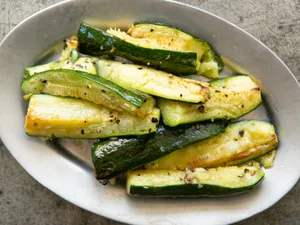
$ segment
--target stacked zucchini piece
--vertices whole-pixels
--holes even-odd
[[[31,136],[40,136],[50,138],[71,138],[92,139],[101,138],[101,141],[96,141],[91,150],[96,179],[104,184],[122,174],[127,174],[127,193],[136,196],[161,196],[168,197],[201,196],[224,196],[241,193],[256,187],[262,180],[265,174],[259,166],[272,167],[278,142],[274,126],[267,122],[252,120],[230,123],[230,119],[237,119],[258,107],[262,102],[260,86],[248,76],[243,75],[221,78],[219,75],[223,68],[222,60],[214,51],[209,43],[172,26],[162,23],[140,22],[134,23],[127,33],[115,28],[105,31],[84,23],[80,25],[77,36],[67,39],[60,61],[31,67],[25,69],[26,76],[22,83],[22,88],[29,102],[25,128],[27,134]],[[191,79],[182,76],[194,74],[201,75],[213,80],[208,82]],[[79,57],[79,52],[86,55]],[[118,56],[123,58],[117,61]]]

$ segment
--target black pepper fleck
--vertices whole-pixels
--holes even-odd
[[[242,103],[241,107],[244,108],[244,105]]]
[[[181,97],[184,95],[180,94],[180,98]]]
[[[47,83],[47,80],[41,79],[40,78],[40,82],[43,83]]]
[[[84,129],[82,129],[81,132],[82,135],[84,135]]]
[[[145,97],[144,102],[147,102],[148,99],[146,98]]]
[[[215,90],[216,93],[219,93],[221,91],[219,90]]]
[[[140,174],[137,175],[140,176]]]
[[[202,113],[204,113],[205,109],[203,105],[199,105],[201,106],[198,106],[198,110]]]
[[[156,117],[152,117],[151,122],[154,123],[158,122],[158,119]]]
[[[225,95],[226,99],[228,96],[226,93]]]
[[[244,132],[245,131],[241,130],[240,129],[239,134],[242,138],[244,136]]]
[[[250,172],[248,171],[250,170],[246,168],[245,170],[244,168],[244,173]]]
[[[84,95],[87,95],[87,93],[84,93]]]
[[[153,32],[154,30],[155,29],[150,29],[150,32]]]
[[[119,118],[117,121],[116,119],[116,123],[119,124],[120,122]]]
[[[142,70],[143,68],[142,67],[138,67],[138,70]]]
[[[113,121],[111,118],[110,122],[114,122]]]
[[[84,121],[84,123],[87,123],[87,121]]]

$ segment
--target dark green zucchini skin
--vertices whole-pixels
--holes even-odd
[[[217,122],[213,123],[202,123],[185,125],[172,128],[160,124],[156,133],[152,135],[148,135],[140,138],[121,138],[117,140],[110,140],[93,144],[92,149],[92,158],[96,173],[96,178],[99,180],[108,180],[122,173],[139,167],[143,165],[168,154],[176,150],[213,136],[217,135],[225,130],[225,125],[221,122]]]
[[[174,185],[158,187],[146,186],[136,186],[130,185],[130,195],[136,196],[151,197],[222,197],[235,195],[246,192],[251,190],[260,184],[263,180],[259,180],[257,183],[251,186],[247,186],[239,188],[225,188],[221,186],[202,184],[200,189],[198,183],[194,184]]]
[[[106,55],[117,55],[125,58],[134,62],[138,64],[151,66],[151,67],[166,71],[171,73],[183,75],[193,74],[197,74],[197,54],[194,52],[188,52],[174,51],[159,49],[154,49],[142,47],[133,44],[125,41],[113,35],[109,34],[102,30],[94,27],[88,24],[82,23],[79,28],[78,33],[79,50],[81,53],[95,56]]]

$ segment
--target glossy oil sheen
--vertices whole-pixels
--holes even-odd
[[[0,130],[1,138],[12,154],[25,169],[39,182],[63,198],[85,209],[110,218],[132,224],[175,225],[199,224],[201,220],[205,225],[219,224],[228,224],[244,219],[270,207],[286,194],[298,180],[300,173],[300,141],[299,137],[300,129],[300,91],[299,86],[291,73],[278,57],[257,40],[237,27],[223,20],[204,11],[179,3],[160,0],[101,0],[97,1],[89,0],[73,0],[60,3],[34,15],[27,19],[14,29],[2,42],[0,48],[0,74],[1,78],[0,87],[1,92],[0,99],[2,106],[0,110]],[[27,104],[23,99],[20,86],[24,73],[24,68],[32,65],[57,59],[62,47],[62,40],[72,34],[76,34],[79,24],[83,21],[104,29],[110,26],[116,26],[127,29],[133,22],[142,20],[159,21],[177,26],[210,42],[219,53],[254,75],[262,84],[264,103],[257,109],[243,118],[250,119],[261,119],[273,122],[277,131],[280,144],[274,167],[266,172],[265,180],[259,188],[244,195],[228,198],[212,199],[142,199],[127,197],[124,185],[107,186],[103,187],[94,180],[90,157],[90,148],[92,141],[75,141],[61,140],[56,143],[47,143],[40,139],[26,136],[23,126],[26,112]],[[232,73],[225,67],[224,73]]]

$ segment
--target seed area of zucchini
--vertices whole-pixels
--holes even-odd
[[[22,84],[22,90],[27,94],[40,94],[40,93],[58,96],[79,98],[93,102],[97,104],[101,104],[112,109],[129,112],[135,115],[144,116],[148,114],[152,111],[155,104],[155,100],[149,96],[149,98],[145,98],[145,94],[139,95],[131,91],[121,87],[101,77],[89,74],[84,72],[64,69],[60,69],[58,70],[50,70],[38,73],[25,79]]]
[[[253,121],[244,121],[231,124],[227,127],[224,133],[218,135],[178,150],[146,165],[146,169],[164,169],[183,170],[187,168],[205,167],[206,168],[216,167],[226,165],[236,165],[265,154],[278,146],[278,140],[273,125],[263,121]]]
[[[127,176],[127,193],[134,196],[163,197],[217,197],[233,195],[242,193],[252,189],[258,185],[262,180],[264,176],[264,172],[257,167],[245,166],[241,167],[233,166],[228,167],[222,167],[207,169],[199,168],[191,169],[193,170],[187,169],[186,171],[166,170],[138,170],[129,172]]]
[[[157,131],[156,123],[152,123],[152,118],[160,118],[160,113],[158,109],[154,109],[151,114],[143,118],[139,118],[130,114],[112,110],[104,106],[95,104],[91,102],[80,99],[61,97],[46,95],[33,95],[30,99],[26,119],[25,129],[27,134],[30,136],[39,136],[53,138],[53,137],[62,138],[80,138],[84,139],[101,138],[129,135],[141,135]]]
[[[131,64],[124,64],[120,62],[113,61],[109,60],[101,59],[97,61],[97,67],[99,76],[100,76],[115,83],[124,87],[132,88],[146,93],[165,98],[188,102],[192,102],[196,103],[200,102],[204,102],[208,99],[210,91],[210,84],[206,82],[202,82],[194,80],[178,77],[168,73],[150,68],[149,67]]]

